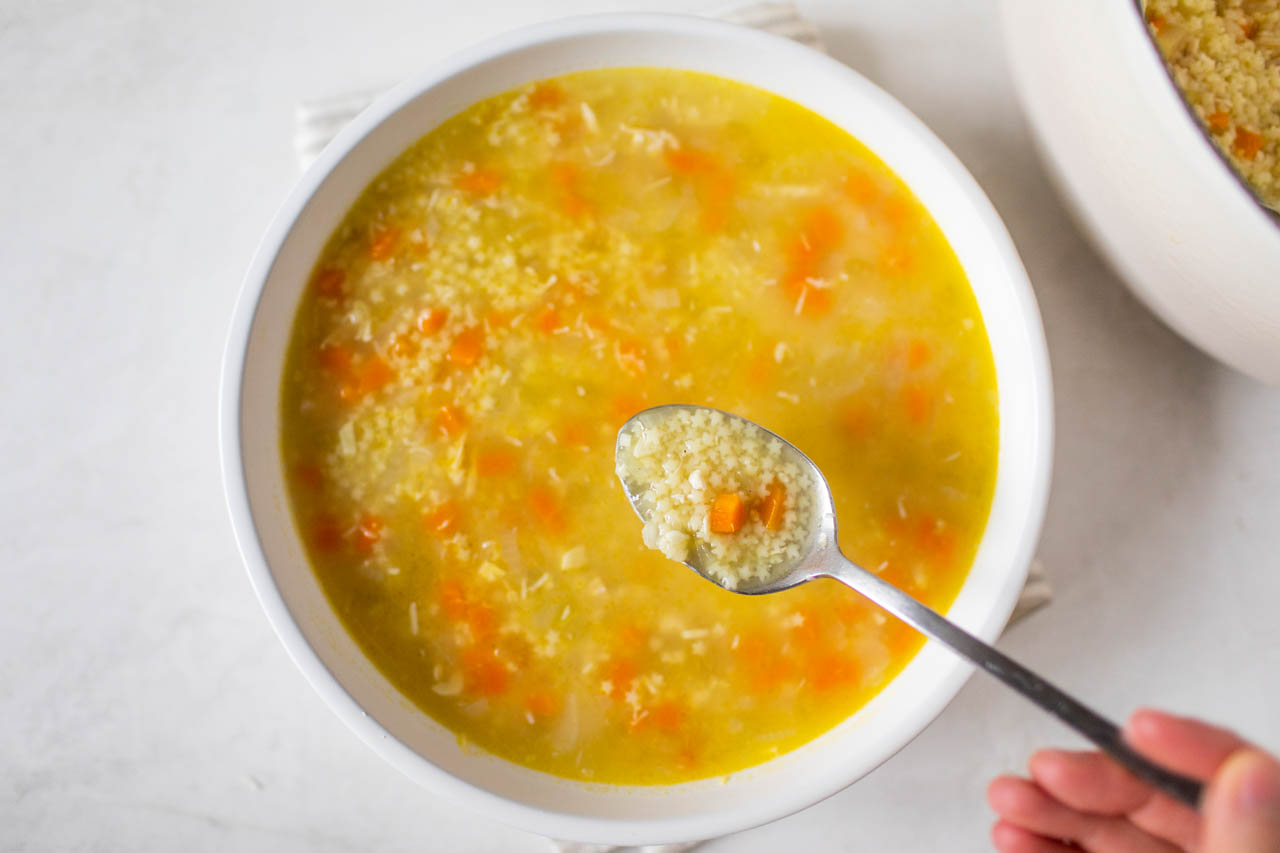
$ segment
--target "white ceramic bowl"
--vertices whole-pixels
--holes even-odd
[[[878,697],[840,726],[802,748],[729,778],[661,787],[624,787],[585,784],[545,775],[475,751],[463,753],[454,737],[403,698],[370,664],[338,622],[308,564],[290,516],[279,449],[278,393],[291,321],[311,268],[328,236],[365,184],[409,144],[467,105],[530,80],[577,70],[613,66],[665,66],[713,73],[772,90],[825,116],[871,147],[911,187],[945,232],[972,282],[990,336],[999,382],[1000,426],[999,471],[991,517],[972,570],[949,615],[985,640],[997,637],[1019,594],[1040,528],[1049,478],[1052,416],[1047,356],[1035,301],[1010,239],[987,199],[956,159],[905,109],[854,72],[829,58],[787,40],[729,24],[676,16],[612,15],[561,20],[511,33],[474,47],[401,84],[355,120],[321,155],[278,212],[246,277],[230,330],[222,376],[221,445],[226,494],[238,544],[262,605],[290,655],[333,711],[386,760],[433,792],[498,820],[545,835],[600,842],[647,843],[713,837],[775,819],[819,801],[856,780],[901,748],[937,715],[969,676],[969,669],[944,649],[930,643]]]
[[[1003,0],[1003,20],[1006,48],[1015,83],[1051,174],[1096,248],[1108,259],[1138,297],[1177,332],[1214,357],[1269,384],[1280,385],[1280,223],[1255,200],[1206,137],[1170,79],[1134,0]]]

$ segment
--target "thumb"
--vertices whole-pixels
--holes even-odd
[[[1239,749],[1228,758],[1213,777],[1205,794],[1203,808],[1205,853],[1280,853],[1280,763],[1263,753],[1250,749]]]

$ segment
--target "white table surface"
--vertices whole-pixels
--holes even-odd
[[[297,175],[290,146],[291,110],[297,100],[393,81],[446,50],[517,24],[568,12],[621,8],[709,9],[716,1],[632,3],[400,0],[100,4],[85,0],[4,0],[0,5],[0,396],[4,412],[0,438],[0,849],[171,851],[546,850],[544,841],[439,803],[370,753],[323,706],[285,656],[255,602],[231,540],[218,474],[214,427],[221,342],[240,279],[260,234]],[[1010,87],[991,1],[802,2],[833,51],[920,114],[972,170],[1006,220],[1031,274],[1044,316],[1056,381],[1058,438],[1054,486],[1041,550],[1058,592],[1055,604],[1008,632],[1001,646],[1118,717],[1144,702],[1209,716],[1280,748],[1280,395],[1219,367],[1181,341],[1138,305],[1082,240],[1046,182]],[[975,678],[934,725],[882,769],[832,799],[783,821],[708,845],[707,851],[984,849],[988,846],[984,780],[1020,764],[1035,745],[1072,742],[1059,726],[986,678]]]

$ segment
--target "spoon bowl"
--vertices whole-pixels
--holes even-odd
[[[629,502],[643,521],[648,522],[653,511],[645,484],[631,476],[630,455],[638,437],[667,418],[704,412],[723,417],[753,433],[753,439],[778,444],[787,462],[798,466],[811,493],[811,528],[805,548],[793,559],[765,567],[762,576],[733,584],[708,571],[700,549],[694,547],[681,562],[708,580],[730,591],[747,595],[772,594],[818,578],[838,580],[927,637],[940,642],[1070,726],[1140,778],[1192,808],[1198,808],[1202,793],[1202,783],[1161,768],[1133,750],[1124,740],[1120,728],[1090,708],[883,579],[846,558],[839,548],[833,495],[822,471],[799,449],[775,433],[747,419],[704,406],[674,404],[650,408],[634,415],[619,430],[615,451],[618,474]],[[662,450],[670,457],[688,451],[668,446]]]

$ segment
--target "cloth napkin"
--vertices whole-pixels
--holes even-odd
[[[382,91],[366,90],[301,102],[295,109],[294,149],[300,168],[305,170],[337,133],[380,95]],[[817,29],[791,2],[757,3],[729,8],[707,16],[760,29],[789,38],[820,51],[825,49]],[[1042,563],[1037,558],[1031,565],[1026,583],[1010,619],[1011,625],[1051,602],[1053,593]],[[631,848],[644,853],[682,853],[701,845],[703,841],[629,848],[612,845],[591,844],[548,839],[552,850],[558,853],[613,853]]]

